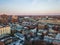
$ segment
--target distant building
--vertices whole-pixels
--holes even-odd
[[[10,18],[12,18],[11,22],[13,22],[13,23],[18,21],[18,16],[13,16]]]
[[[5,45],[4,42],[0,42],[0,45]]]
[[[0,23],[4,24],[8,24],[8,20],[9,16],[5,14],[4,14],[0,16]]]
[[[0,27],[0,36],[4,34],[10,34],[10,26],[6,26],[4,27]]]
[[[19,18],[17,17],[19,16],[14,16],[13,14],[12,18],[15,19]]]

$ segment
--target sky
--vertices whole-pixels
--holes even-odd
[[[7,14],[12,15],[10,14],[17,15],[56,15],[60,14],[60,0],[0,0],[0,14]]]

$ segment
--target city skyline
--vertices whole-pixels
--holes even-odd
[[[18,15],[60,15],[60,0],[0,0],[0,14],[8,14],[11,15],[9,14]]]

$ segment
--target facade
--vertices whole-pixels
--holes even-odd
[[[5,45],[4,42],[0,42],[0,45]]]
[[[9,16],[4,14],[0,16],[0,23],[4,24],[8,24],[8,20]]]
[[[4,27],[0,27],[0,35],[6,34],[10,34],[11,30],[10,32],[10,26],[6,26]]]
[[[13,22],[13,23],[18,21],[18,16],[12,16],[11,19],[12,17],[11,22]]]
[[[38,29],[44,29],[45,27],[45,25],[39,24],[38,25]]]

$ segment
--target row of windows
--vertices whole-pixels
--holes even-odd
[[[5,28],[0,28],[0,35],[5,34],[9,33],[8,34],[11,32],[10,31],[10,27],[3,27]]]

